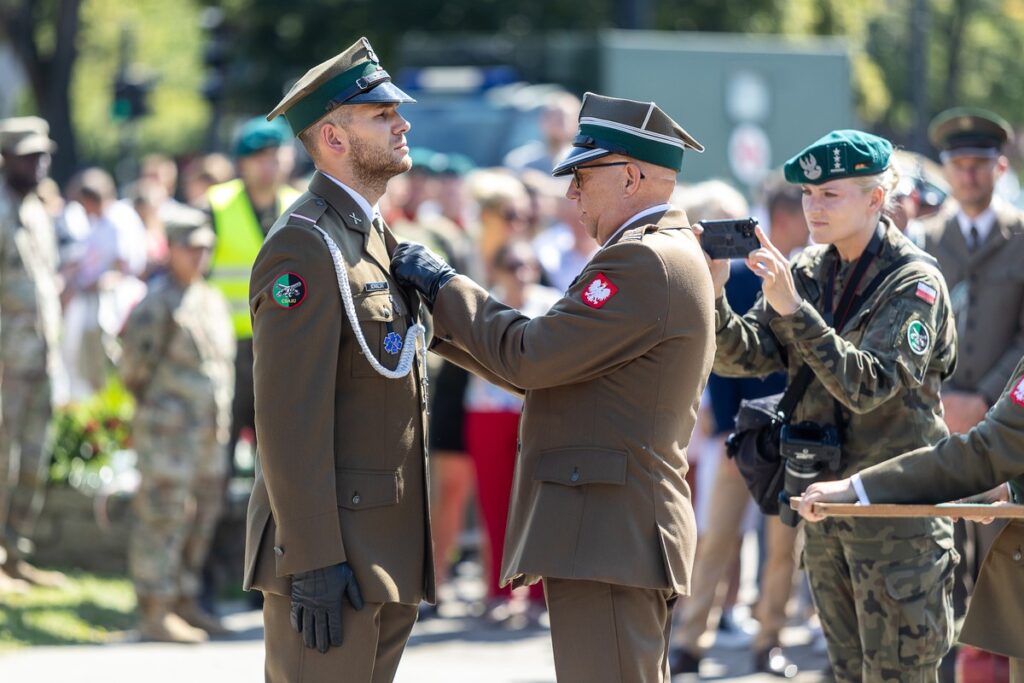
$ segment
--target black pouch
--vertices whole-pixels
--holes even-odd
[[[784,462],[780,454],[779,437],[784,421],[779,412],[779,406],[783,393],[751,400],[743,400],[737,413],[735,431],[727,439],[727,455],[734,459],[738,469],[749,491],[763,514],[779,515],[779,496],[784,486]]]
[[[783,394],[778,394],[751,400],[742,400],[737,414],[735,430],[727,439],[727,455],[733,458],[748,489],[763,515],[779,515],[780,497],[784,484],[785,462],[780,453],[780,433],[782,428],[790,419],[794,410],[813,378],[813,371],[805,364]]]

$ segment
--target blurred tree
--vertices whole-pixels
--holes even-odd
[[[76,44],[80,28],[80,12],[82,0],[0,0],[0,29],[18,57],[27,75],[37,112],[49,122],[53,139],[59,144],[61,153],[54,160],[53,173],[59,179],[66,179],[77,164],[75,131],[72,125],[69,86],[77,54]]]
[[[136,34],[138,48],[134,57],[135,65],[160,78],[148,100],[153,112],[139,120],[138,126],[139,150],[178,153],[199,147],[207,110],[199,90],[202,79],[197,1],[135,0],[129,4],[116,0],[0,0],[0,35],[13,47],[31,83],[31,105],[26,109],[47,119],[60,149],[54,158],[54,177],[62,182],[81,165],[99,163],[112,169],[118,157],[120,129],[111,118],[120,31],[125,27]]]

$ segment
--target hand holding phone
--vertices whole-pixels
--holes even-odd
[[[755,232],[759,222],[753,218],[743,219],[706,220],[697,222],[702,227],[701,242],[703,248],[710,258],[716,260],[746,258],[749,253],[761,246]]]

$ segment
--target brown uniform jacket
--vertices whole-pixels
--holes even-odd
[[[955,390],[981,393],[991,406],[998,398],[1017,361],[1024,355],[1024,225],[1020,211],[997,199],[992,205],[997,218],[989,235],[975,253],[971,254],[956,217],[956,204],[923,222],[913,236],[928,253],[934,256],[947,283],[956,317],[959,343],[958,364],[947,386]]]
[[[659,216],[646,217],[627,229],[618,242],[599,251],[565,295],[545,316],[530,319],[496,301],[468,278],[456,277],[440,291],[434,308],[435,348],[449,359],[493,380],[498,379],[526,391],[502,569],[503,582],[533,581],[538,576],[602,581],[621,585],[688,592],[696,535],[686,472],[686,449],[714,353],[712,285],[702,252],[688,226],[684,213],[674,210],[664,214],[655,226],[643,224]]]
[[[999,399],[979,424],[966,435],[954,435],[929,448],[920,449],[862,471],[860,475],[867,496],[872,503],[899,502],[937,503],[957,499],[987,490],[1005,481],[1024,475],[1024,360],[1021,360],[1012,374],[1012,378]],[[997,538],[983,565],[960,638],[961,642],[1017,658],[1024,658],[1024,637],[1020,634],[1024,626],[1024,522],[1015,521],[1006,526]]]
[[[254,337],[254,381],[258,454],[257,476],[248,510],[245,587],[288,596],[289,575],[346,561],[352,566],[365,601],[416,604],[422,599],[433,600],[434,590],[426,488],[424,433],[425,407],[420,353],[413,371],[403,379],[385,379],[365,359],[344,311],[332,257],[313,221],[329,234],[342,252],[360,326],[371,351],[386,368],[395,369],[400,355],[389,353],[383,340],[392,331],[404,338],[411,321],[411,308],[389,273],[390,258],[383,238],[348,193],[329,178],[317,172],[306,191],[274,225],[254,264],[250,292]],[[287,309],[275,302],[272,288],[280,276],[291,273],[305,280],[305,299]]]

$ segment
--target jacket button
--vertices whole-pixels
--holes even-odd
[[[1020,550],[1017,550],[1013,555],[1013,560],[1019,562],[1020,562],[1024,556]]]
[[[570,481],[575,482],[579,481],[580,475],[578,469],[574,469],[570,476]]]
[[[358,505],[361,501],[361,497],[357,492],[352,498],[351,500],[352,504]]]
[[[284,550],[283,548],[279,546],[275,546],[273,550],[276,557],[282,557],[284,554]]]
[[[324,206],[325,203],[324,200],[320,199],[316,199],[314,203],[318,206]]]
[[[382,310],[382,314],[385,318],[390,317],[391,313],[392,312],[388,309],[384,309]]]

